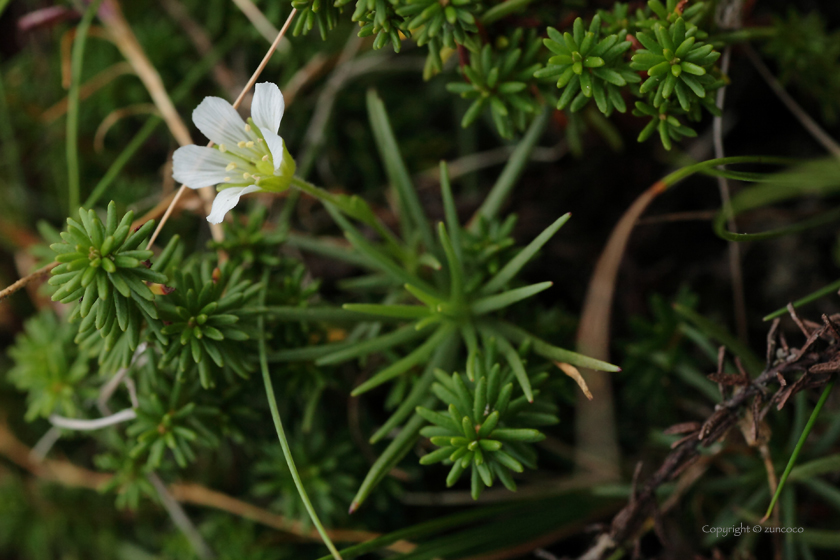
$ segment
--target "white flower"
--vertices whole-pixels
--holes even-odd
[[[260,191],[280,192],[288,188],[295,171],[296,166],[282,139],[277,133],[284,110],[284,99],[278,87],[271,83],[256,84],[253,98],[251,116],[246,124],[229,102],[217,97],[206,97],[193,112],[193,122],[203,134],[216,144],[213,148],[190,145],[179,148],[173,155],[173,178],[194,189],[215,185],[220,187],[207,220],[212,223],[220,223],[228,211],[235,207],[242,195]]]

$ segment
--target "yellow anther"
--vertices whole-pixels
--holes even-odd
[[[263,161],[269,161],[270,157],[269,155],[265,155],[261,158],[262,160]]]
[[[226,171],[230,171],[236,168],[236,165],[233,161],[226,166]]]
[[[230,182],[231,178],[229,177],[225,177],[224,180],[224,182]]]
[[[245,128],[244,126],[246,132],[250,132],[251,130],[251,126],[249,124],[245,124]]]
[[[220,143],[218,147],[220,151],[221,152],[223,153],[227,151],[227,149],[225,145]]]
[[[246,146],[246,142],[244,141],[239,141],[237,144],[238,147],[243,148]]]
[[[246,179],[250,178],[251,176],[248,172],[244,172],[246,173],[243,173],[243,178]]]
[[[244,145],[249,148],[250,148],[254,146],[254,142],[253,141],[249,141]]]

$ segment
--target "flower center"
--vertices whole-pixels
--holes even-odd
[[[225,169],[231,174],[225,178],[226,186],[255,184],[259,185],[261,180],[274,175],[274,164],[272,155],[258,128],[250,118],[244,128],[248,140],[241,140],[235,145],[230,146],[223,144],[218,146],[219,151],[228,156],[229,162]]]

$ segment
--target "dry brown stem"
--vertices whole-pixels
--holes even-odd
[[[613,230],[605,248],[598,261],[587,290],[577,336],[577,350],[596,359],[609,361],[609,349],[610,317],[619,267],[631,233],[639,218],[648,206],[666,187],[664,183],[657,182],[641,194],[624,214]],[[615,414],[609,373],[583,369],[581,373],[595,398],[591,402],[582,394],[578,394],[576,410],[576,444],[580,453],[599,458],[604,465],[602,475],[611,478],[619,478],[619,453],[615,423]]]
[[[49,273],[58,263],[54,262],[20,279],[0,292],[0,301],[4,300],[4,299],[25,287],[34,280]]]
[[[32,458],[32,450],[16,438],[4,421],[0,420],[0,454],[16,465],[42,480],[59,483],[65,486],[96,490],[111,480],[112,475],[93,471],[62,460],[48,459],[38,461]],[[167,489],[177,501],[216,509],[230,513],[308,540],[320,541],[320,537],[315,529],[304,530],[301,523],[200,485],[191,483],[170,484]],[[380,534],[366,531],[344,530],[327,530],[329,537],[336,541],[352,543],[366,541],[380,536]],[[387,548],[395,552],[404,553],[412,551],[416,545],[406,541],[398,541]]]

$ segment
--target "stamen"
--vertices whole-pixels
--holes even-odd
[[[245,143],[245,146],[249,148],[254,147],[254,143],[255,144],[253,141],[249,141]]]
[[[218,147],[220,151],[221,152],[223,153],[227,151],[227,149],[225,145],[220,143]]]
[[[229,177],[225,177],[224,180],[224,182],[230,182],[231,178]]]
[[[235,163],[233,161],[226,166],[226,171],[230,171],[236,168],[237,167]]]
[[[249,179],[251,176],[251,174],[246,172],[242,174],[244,179]]]
[[[269,155],[265,155],[261,158],[262,160],[263,161],[269,161],[270,157]]]
[[[244,126],[246,132],[250,132],[251,131],[251,127],[250,124],[245,124],[245,128]]]
[[[244,148],[246,146],[246,142],[244,141],[239,141],[237,144],[238,147],[240,148]]]

